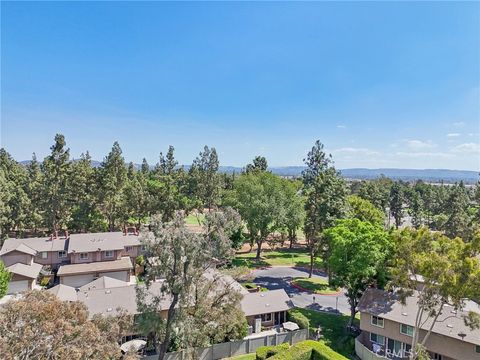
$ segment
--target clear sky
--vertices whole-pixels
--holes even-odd
[[[74,158],[88,149],[94,159],[101,160],[115,140],[119,141],[127,161],[140,162],[144,156],[151,164],[172,143],[180,163],[189,164],[205,144],[216,147],[223,165],[243,166],[256,155],[265,155],[270,165],[301,165],[305,155],[316,139],[321,139],[339,167],[376,167],[480,169],[480,3],[440,2],[405,3],[383,2],[249,3],[77,2],[1,2],[1,144],[18,160],[29,159],[34,151],[40,159],[46,155],[56,132],[64,133]]]

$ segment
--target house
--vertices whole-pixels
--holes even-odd
[[[78,300],[77,296],[77,292],[75,288],[66,285],[60,284],[59,284],[45,291],[52,293],[59,299],[63,301],[76,301]]]
[[[246,316],[248,325],[251,326],[254,333],[262,332],[262,328],[269,328],[286,322],[286,312],[294,306],[284,289],[268,291],[244,294],[243,298],[241,301],[241,307]]]
[[[67,252],[68,238],[65,237],[59,238],[51,237],[22,238],[24,239],[10,238],[6,239],[0,251],[0,257],[6,266],[19,262],[23,263],[30,262],[32,256],[33,261],[38,264],[51,266],[52,268],[56,268],[61,264],[69,261],[68,259]]]
[[[28,264],[29,265],[19,262],[7,267],[7,269],[12,275],[11,279],[8,286],[7,294],[12,294],[30,290],[33,290],[36,280],[39,275],[42,268],[42,265],[34,263]]]
[[[380,359],[388,358],[397,359],[407,358],[412,345],[412,338],[418,305],[417,306],[418,297],[415,295],[407,298],[403,305],[396,294],[377,289],[367,289],[361,299],[358,307],[360,314],[360,328],[362,332],[356,340],[356,352],[358,357],[363,360]],[[466,301],[464,311],[456,310],[450,306],[445,306],[437,322],[433,325],[432,332],[425,344],[431,358],[437,360],[471,360],[480,359],[480,330],[473,330],[465,325],[463,318],[467,310],[480,312],[478,305],[470,301]],[[429,318],[422,326],[420,332],[420,342],[424,338],[433,321]]]
[[[93,263],[77,263],[66,265],[62,265],[58,270],[57,275],[60,280],[60,284],[67,285],[76,288],[78,288],[91,282],[102,276],[106,276],[126,282],[130,282],[130,277],[133,267],[130,257],[123,257],[117,260],[92,262]]]

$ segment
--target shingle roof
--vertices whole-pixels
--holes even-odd
[[[404,306],[400,301],[396,294],[377,289],[367,289],[361,299],[358,306],[359,311],[382,317],[386,319],[412,326],[415,326],[415,321],[417,309],[418,293],[413,296],[407,298]],[[451,306],[445,306],[443,311],[434,327],[432,331],[439,334],[460,340],[462,340],[458,334],[462,333],[466,334],[463,340],[480,346],[480,330],[473,330],[465,325],[462,315],[467,315],[466,311],[459,311],[455,312]],[[431,318],[423,324],[422,329],[426,330],[432,325]],[[466,304],[469,311],[475,311],[475,307],[470,300]]]
[[[82,274],[86,273],[99,272],[115,271],[124,270],[128,270],[133,268],[131,261],[129,257],[123,257],[118,260],[99,262],[88,263],[74,264],[64,265],[60,266],[57,275],[60,276]]]
[[[128,286],[129,284],[127,282],[106,276],[103,276],[79,288],[80,291],[83,291],[92,289],[104,289],[116,287]]]
[[[124,309],[130,314],[137,314],[136,289],[136,285],[128,285],[130,286],[125,286],[106,289],[94,289],[77,292],[78,300],[82,302],[87,306],[90,316],[97,314],[114,315],[118,312],[117,309]],[[149,291],[151,294],[160,295],[162,282],[156,282],[151,284]],[[162,310],[166,310],[171,305],[170,297],[165,296],[163,301],[160,304]]]
[[[125,246],[138,246],[140,243],[138,236],[132,234],[124,235],[123,232],[106,232],[102,233],[71,234],[70,237],[68,249],[68,253],[92,252],[110,250],[119,250],[124,249]]]
[[[245,294],[241,302],[241,307],[246,316],[250,316],[289,310],[293,305],[290,299],[284,289],[279,289],[270,291],[251,293]]]
[[[7,270],[12,273],[33,279],[37,278],[42,268],[42,265],[35,263],[31,265],[26,265],[22,263],[17,263],[8,267],[7,266]]]
[[[6,239],[0,251],[0,255],[3,255],[15,250],[23,244],[25,246],[38,252],[49,251],[58,251],[67,249],[68,239],[62,238],[52,240],[48,237],[37,237],[35,238],[12,238]]]
[[[5,251],[2,252],[2,255],[4,255],[14,251],[16,251],[32,255],[33,256],[37,255],[37,251],[26,245],[22,243],[19,243],[14,246],[10,248],[6,248]]]
[[[50,292],[58,297],[57,298],[61,300],[62,301],[77,301],[77,291],[72,287],[63,284],[59,284],[47,290],[49,292]]]

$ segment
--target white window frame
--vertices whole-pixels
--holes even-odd
[[[380,345],[385,346],[386,338],[385,336],[370,332],[370,341],[373,343],[379,344]],[[378,340],[378,337],[382,337],[383,339],[383,343],[379,343],[379,342],[372,339],[372,335],[375,335],[377,338]]]
[[[371,325],[382,328],[384,328],[384,318],[379,317],[374,315],[371,315]],[[374,318],[378,319],[377,320],[377,323],[374,323]],[[380,319],[382,324],[380,325],[379,326],[378,322]]]
[[[41,252],[40,253],[40,258],[43,259],[48,259],[48,253],[47,251],[43,251]]]
[[[105,258],[113,258],[114,256],[114,251],[112,250],[105,250],[104,253]],[[112,255],[109,255],[110,254]]]
[[[87,252],[81,252],[83,253],[79,253],[79,256],[80,260],[88,260],[89,258],[89,253]]]
[[[63,258],[67,258],[68,254],[67,255],[67,251],[63,250],[59,251],[57,253],[58,258],[63,259]]]
[[[400,333],[407,336],[412,337],[413,337],[414,329],[414,327],[406,324],[400,324]],[[407,332],[405,332],[403,331],[403,327],[404,325],[407,329]],[[409,329],[412,329],[412,333],[410,335],[408,332]]]

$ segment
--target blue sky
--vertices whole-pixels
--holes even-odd
[[[337,167],[376,167],[480,169],[480,3],[439,2],[315,3],[263,3],[59,2],[51,3],[1,2],[1,144],[18,160],[29,159],[34,150],[40,158],[47,154],[55,133],[64,133],[74,158],[88,149],[94,159],[101,160],[116,139],[120,141],[126,160],[138,162],[145,156],[150,163],[156,163],[159,153],[172,144],[181,163],[189,164],[205,144],[216,147],[223,165],[243,166],[256,155],[265,155],[270,165],[301,165],[305,155],[316,139],[320,139],[334,158]]]

